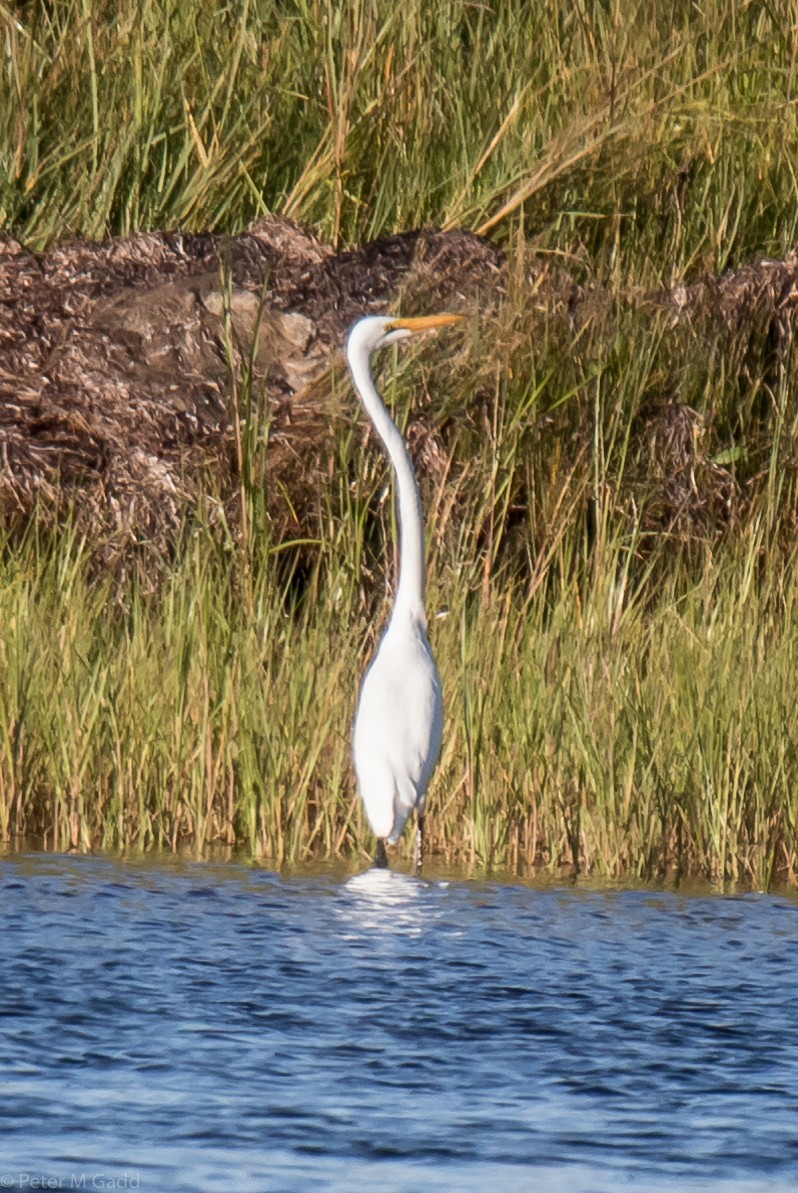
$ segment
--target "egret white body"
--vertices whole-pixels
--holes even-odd
[[[394,614],[362,684],[354,732],[354,756],[359,788],[369,822],[376,836],[393,844],[398,840],[412,810],[423,813],[427,788],[440,754],[443,725],[443,704],[441,683],[423,621],[401,611],[399,618]]]
[[[376,389],[369,366],[371,354],[377,348],[416,333],[458,321],[461,316],[443,315],[414,319],[366,317],[353,326],[347,344],[347,357],[354,385],[392,463],[396,480],[400,531],[399,580],[391,619],[362,683],[354,729],[353,753],[359,789],[370,825],[378,839],[377,864],[386,865],[384,842],[396,843],[413,809],[417,812],[416,865],[420,866],[424,807],[427,789],[440,753],[443,724],[443,704],[441,682],[427,634],[425,603],[425,560],[423,514],[413,466],[403,440]]]

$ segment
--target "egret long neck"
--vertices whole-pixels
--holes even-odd
[[[412,463],[401,435],[386,408],[372,380],[367,361],[354,363],[352,370],[354,381],[364,406],[389,456],[396,478],[399,513],[400,541],[399,579],[394,606],[394,616],[399,612],[409,612],[425,625],[425,561],[423,516],[419,492]]]

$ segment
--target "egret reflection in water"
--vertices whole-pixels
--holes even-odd
[[[448,884],[435,883],[393,870],[373,866],[367,870],[349,879],[343,889],[346,899],[339,910],[351,929],[410,934],[420,933],[440,911],[438,900]]]

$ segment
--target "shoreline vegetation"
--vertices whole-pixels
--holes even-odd
[[[791,6],[732,3],[701,13],[694,5],[471,3],[386,7],[378,2],[208,5],[195,0],[41,3],[0,10],[0,433],[3,529],[0,545],[0,843],[36,838],[48,849],[240,851],[279,863],[370,856],[373,844],[353,786],[349,735],[359,680],[389,606],[394,528],[387,469],[334,352],[346,322],[386,301],[409,315],[446,305],[468,315],[463,330],[380,363],[380,382],[416,457],[427,523],[430,630],[445,690],[444,754],[428,795],[430,864],[627,881],[707,880],[762,889],[798,883],[798,604],[796,600],[798,412],[794,331],[798,293],[798,182],[794,170],[798,26]],[[409,831],[393,853],[397,863],[413,849]],[[111,286],[108,260],[128,262]],[[153,255],[129,264],[136,243]]]

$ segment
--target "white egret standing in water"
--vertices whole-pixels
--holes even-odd
[[[427,787],[439,756],[443,722],[442,686],[428,638],[425,608],[425,559],[423,513],[413,466],[402,437],[378,393],[370,369],[370,358],[375,349],[420,332],[458,322],[463,316],[445,314],[416,318],[365,317],[353,326],[347,342],[347,357],[354,385],[390,459],[396,479],[400,536],[399,553],[399,580],[390,621],[362,683],[354,729],[354,759],[359,789],[370,825],[378,839],[375,865],[388,866],[384,842],[396,843],[413,808],[418,816],[414,866],[420,869],[423,844],[423,816]]]

